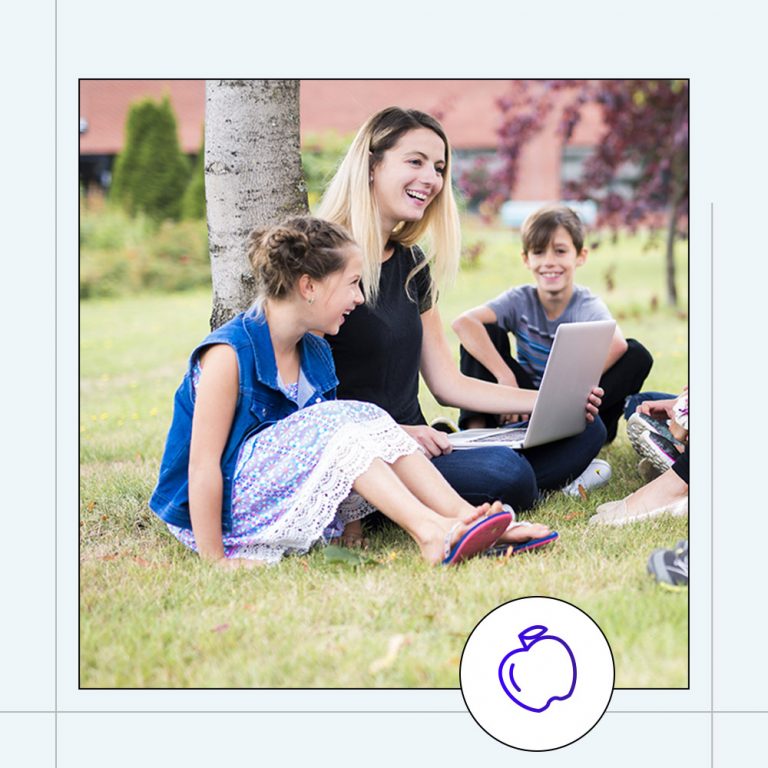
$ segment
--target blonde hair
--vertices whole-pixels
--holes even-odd
[[[451,155],[449,143],[442,127],[435,118],[419,110],[388,107],[369,118],[359,130],[323,196],[317,211],[318,216],[345,227],[362,249],[363,261],[362,285],[368,302],[374,304],[379,288],[382,256],[387,245],[381,233],[378,207],[372,191],[371,172],[403,135],[415,129],[428,128],[441,138],[445,146],[445,183],[420,220],[411,222],[399,222],[387,240],[410,248],[426,237],[424,245],[425,260],[415,267],[409,275],[406,285],[418,271],[429,264],[431,269],[433,301],[438,287],[453,280],[458,270],[460,254],[460,230],[458,213],[451,184]]]

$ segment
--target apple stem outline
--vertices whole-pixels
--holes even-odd
[[[548,628],[543,625],[531,625],[518,634],[518,638],[522,646],[506,654],[499,665],[498,672],[499,681],[506,695],[519,706],[534,713],[540,713],[546,710],[554,700],[566,700],[572,695],[576,685],[577,671],[575,658],[569,646],[559,637],[552,635],[547,635]],[[544,640],[552,640],[562,645],[569,655],[573,670],[572,681],[569,691],[564,696],[554,696],[549,698],[544,706],[540,708],[534,708],[522,702],[508,689],[504,679],[503,668],[506,661],[517,653],[526,652],[537,643]],[[518,686],[514,678],[514,663],[511,663],[509,673],[509,681],[517,692],[521,693],[522,689]]]

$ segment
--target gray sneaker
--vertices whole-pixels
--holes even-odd
[[[688,563],[689,557],[688,540],[682,540],[677,543],[673,549],[657,549],[652,552],[648,560],[647,567],[648,573],[652,575],[661,586],[668,589],[678,590],[687,587],[689,583]]]
[[[645,414],[636,412],[630,416],[627,422],[627,434],[631,444],[637,452],[642,454],[640,446],[644,436],[647,432],[655,433],[674,445],[682,445],[673,436],[665,422],[651,417]]]

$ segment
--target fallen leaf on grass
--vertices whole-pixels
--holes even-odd
[[[368,671],[372,674],[376,674],[392,666],[394,663],[401,648],[406,644],[410,644],[411,640],[409,636],[399,634],[390,638],[386,654],[380,658],[371,663]]]
[[[92,512],[95,507],[97,502],[93,501],[89,501],[86,506],[87,511]]]
[[[134,558],[133,556],[133,561],[142,567],[151,567],[151,563],[148,561],[140,557],[136,556]]]
[[[100,556],[96,559],[103,561],[111,561],[116,559],[119,557],[119,553],[111,553],[111,554]]]
[[[334,545],[324,547],[323,551],[326,562],[333,563],[340,563],[350,565],[374,565],[379,563],[370,556],[364,554],[359,550],[352,550]]]
[[[587,492],[583,485],[579,484],[578,487],[578,491],[581,498],[585,501],[587,500],[588,496]]]
[[[226,623],[218,625],[211,630],[213,632],[220,633],[225,632],[229,627],[229,623]]]
[[[581,510],[577,510],[568,514],[563,518],[567,521],[568,521],[572,520],[583,515],[583,511]]]

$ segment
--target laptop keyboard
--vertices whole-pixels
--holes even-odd
[[[524,438],[527,431],[527,427],[522,427],[520,428],[501,430],[497,433],[479,437],[472,439],[472,443],[477,443],[492,442],[496,443],[505,442],[518,442]]]

